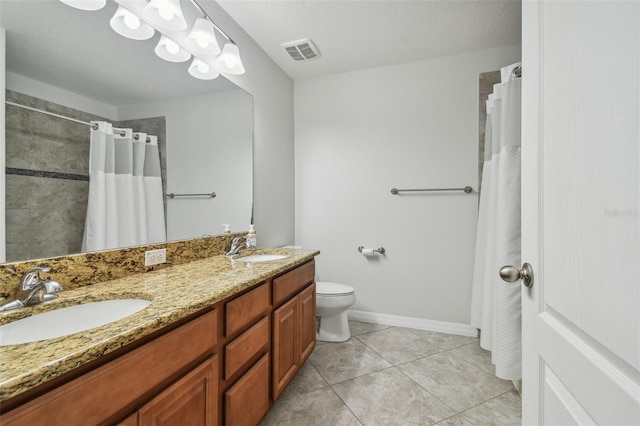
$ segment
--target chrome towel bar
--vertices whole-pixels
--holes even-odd
[[[443,188],[421,189],[403,189],[391,188],[391,194],[396,195],[402,192],[421,192],[444,191],[463,191],[466,193],[472,192],[473,188],[470,186],[466,186],[463,188]]]
[[[170,198],[172,199],[176,197],[202,197],[215,198],[217,193],[213,192],[212,193],[190,194],[180,194],[170,193],[166,195],[166,198]]]

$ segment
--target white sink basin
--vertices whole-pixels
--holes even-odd
[[[72,306],[42,313],[13,322],[0,327],[0,346],[26,343],[56,338],[84,331],[113,322],[133,314],[147,307],[152,302],[142,299],[115,299]]]
[[[273,254],[260,254],[258,255],[253,255],[242,257],[236,259],[237,261],[248,262],[265,262],[279,260],[286,258],[289,255]]]

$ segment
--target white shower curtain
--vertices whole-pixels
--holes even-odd
[[[485,151],[479,212],[472,293],[471,324],[481,330],[481,347],[491,351],[492,362],[496,367],[496,376],[514,381],[521,379],[521,324],[520,283],[506,283],[499,277],[499,269],[505,265],[513,265],[519,268],[521,264],[521,219],[520,215],[521,195],[520,130],[521,94],[521,80],[514,75],[513,70],[519,63],[501,69],[501,83],[494,85],[494,91],[487,102],[487,114],[485,138]]]
[[[118,129],[125,134],[114,133],[112,123],[98,121],[92,123],[99,128],[91,130],[89,173],[90,177],[88,202],[82,251],[93,251],[166,241],[162,186],[157,136],[148,136],[144,133],[135,133],[130,129]]]

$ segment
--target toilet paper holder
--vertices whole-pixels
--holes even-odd
[[[378,247],[380,248],[374,249],[371,251],[375,254],[385,254],[385,250],[384,247]],[[367,250],[364,248],[366,247],[360,246],[356,249],[361,253],[363,253],[363,250]]]

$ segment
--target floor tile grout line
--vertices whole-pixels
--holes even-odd
[[[364,373],[335,383],[329,384],[329,387],[332,387],[336,385],[342,384],[351,380],[352,380],[363,377],[367,375],[387,370],[391,368],[394,368],[396,366],[391,365],[390,366],[375,370]]]
[[[436,352],[425,355],[419,356],[416,358],[400,362],[401,363],[395,363],[394,365],[394,362],[386,358],[381,354],[371,347],[365,342],[357,338],[357,336],[352,336],[354,337],[361,343],[371,350],[387,362],[393,366],[400,365],[401,365],[405,363],[414,361],[430,356],[443,353],[447,351],[436,345],[435,346],[442,350],[440,352]]]
[[[499,377],[495,374],[495,370],[490,372],[484,369],[487,366],[479,365],[466,359],[455,355],[456,354],[450,354],[455,358],[460,361],[471,365],[479,369],[490,376],[495,377],[501,380],[506,380]],[[477,344],[475,343],[472,343],[453,348],[448,351],[450,351]],[[480,349],[487,351],[487,350],[478,345]],[[490,360],[489,366],[494,365]]]
[[[330,387],[331,389],[334,393],[340,400],[345,406],[352,414],[358,422],[362,425],[364,425],[364,423],[357,415],[349,406],[346,401],[344,401],[340,395],[338,393],[333,387],[331,384]]]
[[[485,404],[490,401],[494,400],[497,398],[515,390],[516,389],[511,389],[509,390],[504,392],[477,404],[465,409],[461,411],[454,415],[461,415],[466,420],[471,423],[475,425],[471,420],[464,415],[464,413],[480,406]]]
[[[457,410],[450,406],[435,395],[426,388],[416,381],[402,370],[398,368],[398,372],[399,371],[415,383],[424,389],[432,395],[446,406],[452,409],[456,413],[452,415],[461,414],[466,411],[476,407],[496,398],[509,392],[513,391],[515,389],[510,389],[500,394],[494,396],[470,407],[468,407],[462,410]],[[452,354],[449,354],[457,360],[466,364],[478,370],[483,373],[493,377],[498,377],[494,375],[490,375],[485,371],[481,368],[474,364],[465,361],[461,361],[459,358]],[[440,353],[428,355],[418,359],[422,359],[430,357],[430,356],[442,354],[454,349],[451,349]],[[399,367],[403,365],[408,364],[418,360],[409,361],[392,366],[394,367]],[[471,421],[465,418],[466,420],[470,422]]]
[[[390,328],[394,328],[394,326],[390,326],[390,325],[384,328],[381,328],[357,334],[350,333],[352,337],[356,337],[361,335],[370,334],[379,331],[386,330]]]
[[[479,343],[479,338],[470,336],[458,335],[449,333],[441,332],[434,331],[425,329],[417,329],[409,327],[392,326],[390,327],[396,328],[403,329],[407,330],[415,335],[419,338],[441,348],[445,351],[458,348],[464,346],[466,346]],[[450,348],[444,348],[436,343],[430,342],[428,338],[422,336],[416,331],[425,331],[433,333],[440,334],[444,336],[457,336],[473,338],[477,340],[477,342],[473,342],[461,344]]]
[[[461,413],[461,411],[458,411],[454,408],[450,406],[439,398],[434,394],[426,388],[404,372],[404,371],[400,369],[396,369],[414,383],[431,395],[437,400],[449,408],[454,412],[451,417]]]
[[[362,333],[359,335],[352,335],[352,337],[358,338],[358,336],[368,334],[372,334],[376,332],[388,330],[393,329],[404,329],[415,335],[419,340],[426,342],[440,349],[440,351],[429,354],[422,357],[414,358],[416,359],[405,361],[407,362],[414,361],[422,358],[428,356],[446,352],[463,347],[472,345],[479,344],[479,338],[477,342],[472,342],[463,344],[453,347],[449,348],[445,348],[437,344],[430,341],[417,333],[412,329],[408,327],[394,326],[390,326],[384,329],[376,330],[366,333]],[[393,362],[383,357],[384,356],[368,345],[363,340],[357,339],[364,344],[388,362],[391,363]],[[448,333],[433,332],[438,333],[445,335],[451,335]],[[398,364],[392,364],[395,365],[399,365],[403,363]]]
[[[328,386],[361,425],[365,424],[355,413],[342,397],[338,393],[335,388],[339,385],[352,380],[360,378],[364,376],[388,370],[392,368],[426,391],[431,396],[453,412],[453,414],[439,421],[441,423],[456,416],[458,416],[469,424],[476,425],[462,413],[469,411],[486,403],[515,390],[511,388],[501,393],[464,409],[458,410],[451,407],[411,377],[401,369],[402,366],[419,360],[441,354],[447,354],[459,362],[473,368],[486,375],[497,378],[495,374],[487,371],[482,358],[476,356],[475,351],[472,357],[466,356],[465,351],[461,348],[468,347],[473,350],[472,345],[480,346],[477,338],[475,342],[470,342],[451,347],[446,348],[430,341],[427,337],[423,337],[412,329],[406,327],[390,326],[388,327],[369,331],[364,333],[352,334],[355,343],[359,343],[376,355],[389,364],[389,366],[378,368],[335,383],[330,383],[325,376],[321,374],[317,367],[309,359],[309,362],[314,371],[319,375],[326,386],[314,390],[326,389]],[[377,332],[382,332],[390,329],[407,330],[419,340],[424,341],[439,349],[441,351],[421,356],[417,358],[396,363],[389,360],[376,350],[364,341],[370,335]],[[388,332],[392,337],[393,333]]]

